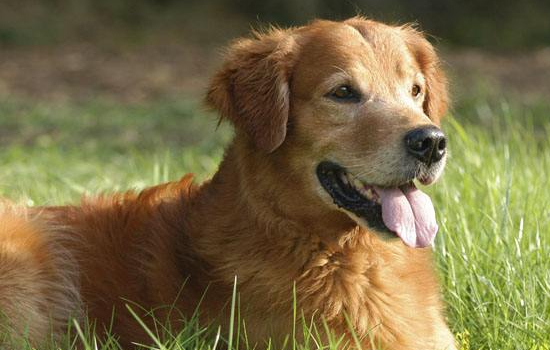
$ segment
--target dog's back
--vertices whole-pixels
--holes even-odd
[[[22,337],[26,337],[35,343],[47,340],[50,334],[57,334],[67,327],[67,322],[71,316],[80,318],[82,314],[82,307],[78,277],[79,273],[78,267],[74,264],[74,254],[61,242],[66,240],[59,232],[62,223],[52,226],[45,222],[32,210],[2,202],[0,212],[0,289],[1,333],[11,339],[4,339],[6,343],[20,344]]]
[[[51,334],[63,334],[69,320],[73,318],[79,321],[94,320],[97,330],[107,329],[125,339],[147,342],[146,334],[127,309],[129,307],[148,324],[153,320],[174,322],[184,313],[191,314],[201,298],[200,292],[181,285],[188,270],[201,271],[206,280],[207,274],[186,242],[183,222],[186,200],[194,190],[191,175],[180,181],[152,187],[138,194],[131,192],[117,195],[86,198],[77,206],[23,208],[4,202],[0,216],[0,309],[4,313],[2,323],[4,333],[17,337],[25,336],[35,343],[47,340]],[[177,306],[178,312],[172,312],[177,294],[183,292],[186,302]],[[159,306],[152,315],[146,316],[151,310],[142,308],[149,305]],[[165,320],[172,313],[174,320]],[[184,250],[186,254],[179,254],[177,250]],[[198,289],[196,279],[193,286]]]

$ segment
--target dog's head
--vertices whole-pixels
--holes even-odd
[[[413,179],[425,184],[433,183],[442,172],[446,157],[446,138],[438,126],[447,106],[446,80],[433,47],[422,35],[410,26],[390,26],[356,17],[343,22],[317,21],[307,26],[285,30],[274,29],[250,39],[240,39],[230,47],[223,67],[214,78],[207,96],[208,103],[218,109],[223,117],[234,123],[238,134],[247,139],[254,150],[268,154],[284,154],[288,167],[304,175],[305,190],[314,193],[320,204],[344,212],[361,225],[382,232],[388,230],[398,234],[407,245],[424,247],[431,244],[437,230],[433,208],[428,197],[414,187]]]

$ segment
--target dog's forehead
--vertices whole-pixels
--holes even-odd
[[[359,22],[325,22],[314,25],[304,32],[305,41],[302,48],[295,77],[310,86],[317,86],[328,79],[336,73],[344,73],[351,76],[355,75],[380,80],[382,72],[386,77],[403,76],[417,69],[416,64],[398,28],[371,21],[363,21]]]

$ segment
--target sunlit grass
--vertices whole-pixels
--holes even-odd
[[[451,327],[463,349],[550,349],[550,194],[548,177],[550,173],[550,103],[527,107],[507,101],[491,102],[476,100],[457,106],[453,116],[445,121],[444,127],[450,139],[451,156],[442,180],[428,190],[434,201],[440,225],[440,233],[436,241],[436,258]],[[171,101],[143,106],[130,106],[100,103],[48,105],[3,101],[0,105],[0,157],[2,164],[0,175],[0,195],[31,205],[56,204],[77,201],[81,194],[136,189],[177,178],[188,172],[195,172],[201,180],[212,174],[223,154],[223,146],[232,134],[227,127],[216,128],[217,120],[194,103]],[[235,320],[231,339],[224,336],[228,330],[210,329],[191,319],[183,329],[171,329],[164,325],[150,329],[154,349],[224,349],[228,343],[246,348],[245,325]],[[335,348],[342,344],[340,338],[332,335],[330,344],[319,344],[326,331],[298,324],[295,331],[312,335],[299,344],[291,334],[286,347],[293,349]],[[109,339],[102,345],[93,335],[93,330],[82,326],[80,333],[86,349],[118,349],[116,339]],[[71,338],[59,348],[66,349],[75,347]],[[232,305],[246,304],[246,300],[237,298]],[[274,348],[269,343],[264,348]]]
[[[452,329],[470,343],[471,349],[547,349],[550,345],[550,197],[548,177],[550,173],[550,125],[547,120],[549,108],[541,115],[534,115],[529,111],[502,103],[491,106],[485,105],[482,110],[484,122],[473,120],[460,125],[456,120],[448,120],[447,131],[452,138],[452,155],[443,181],[432,190],[442,230],[436,247]]]

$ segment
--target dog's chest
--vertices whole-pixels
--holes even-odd
[[[434,283],[427,273],[427,265],[413,271],[407,270],[406,258],[389,254],[375,254],[366,249],[356,248],[337,251],[320,251],[314,255],[297,282],[297,294],[301,308],[305,314],[320,314],[336,330],[348,331],[350,321],[358,336],[372,335],[387,344],[396,341],[396,334],[415,333],[420,335],[430,333],[429,325],[435,320],[437,307],[436,289],[431,288]],[[419,295],[429,296],[424,300]],[[389,259],[388,256],[393,256],[395,260]]]

